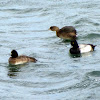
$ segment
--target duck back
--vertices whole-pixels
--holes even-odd
[[[66,26],[62,28],[58,31],[61,33],[65,32],[68,33],[74,32],[76,35],[76,29],[72,26]]]

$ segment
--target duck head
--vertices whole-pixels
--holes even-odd
[[[78,44],[76,40],[72,40],[71,43],[72,47],[75,48],[79,48]]]
[[[56,26],[51,26],[49,29],[49,30],[54,31],[59,31],[59,28]]]
[[[18,57],[18,54],[16,50],[12,50],[11,53],[11,57],[14,58]]]

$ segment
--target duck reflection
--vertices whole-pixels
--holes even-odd
[[[82,57],[82,55],[80,54],[70,54],[69,52],[70,57],[75,58]]]
[[[21,72],[21,67],[26,66],[24,64],[22,65],[10,65],[9,63],[8,68],[8,75],[11,79],[12,78],[18,75],[19,72]]]

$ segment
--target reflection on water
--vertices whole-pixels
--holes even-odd
[[[17,74],[19,71],[20,73],[20,68],[25,66],[23,65],[9,65],[8,68],[8,76],[11,78],[18,75]]]
[[[81,57],[83,55],[79,54],[71,54],[69,55],[73,58]]]

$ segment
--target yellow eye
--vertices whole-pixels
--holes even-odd
[[[74,44],[74,42],[71,43]]]

